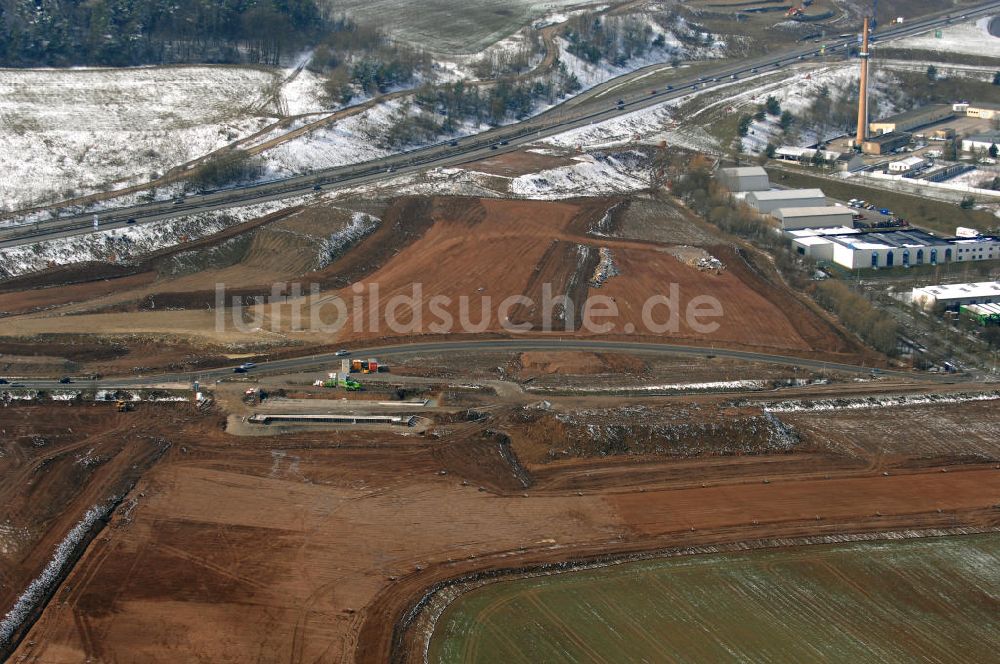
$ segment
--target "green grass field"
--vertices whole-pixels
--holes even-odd
[[[511,0],[501,3],[484,0],[467,0],[461,3],[450,0],[340,0],[329,3],[336,12],[342,12],[359,22],[374,25],[384,29],[397,38],[433,53],[444,54],[467,54],[476,53],[522,28],[548,13],[594,3],[583,0],[550,0],[543,2],[532,0]]]
[[[429,661],[435,664],[467,663],[656,662],[692,663],[715,662],[995,662],[1000,648],[1000,534],[951,538],[799,547],[791,549],[683,557],[490,584],[466,594],[447,607],[431,639]]]

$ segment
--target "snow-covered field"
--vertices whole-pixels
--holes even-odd
[[[263,153],[266,169],[265,180],[382,158],[393,152],[379,146],[380,138],[391,124],[393,116],[399,111],[402,102],[394,101],[379,105],[369,110],[342,120],[284,143]]]
[[[161,67],[126,69],[0,70],[0,209],[18,209],[48,200],[60,199],[144,181],[168,169],[212,151],[268,125],[269,119],[252,115],[248,109],[265,104],[278,75],[261,69],[226,67]]]
[[[328,105],[323,102],[325,94],[322,77],[304,68],[286,84],[281,87],[281,100],[283,114],[292,116],[310,113],[317,113],[330,110]]]
[[[1000,58],[1000,39],[989,34],[988,27],[991,17],[986,17],[975,22],[948,26],[941,30],[941,38],[937,38],[933,32],[893,41],[890,46],[896,48],[942,52],[954,54],[962,54]]]

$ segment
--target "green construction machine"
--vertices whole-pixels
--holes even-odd
[[[361,383],[348,378],[333,377],[322,382],[322,387],[332,389],[343,388],[348,391],[360,391],[363,389]]]

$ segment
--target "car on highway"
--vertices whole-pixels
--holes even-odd
[[[500,147],[496,144],[492,144],[490,147],[491,150],[498,150],[498,147]]]
[[[340,357],[347,356],[351,354],[349,350],[343,349],[341,349],[335,352],[335,356]]]
[[[449,144],[451,147],[455,147],[459,145],[459,144],[457,140],[453,140],[449,142]]]
[[[247,373],[247,369],[246,369],[241,366],[240,367],[236,367],[233,369],[233,373],[242,374],[243,374]]]
[[[25,387],[23,383],[16,382],[11,384],[10,385],[11,388],[21,388]]]
[[[126,224],[132,224],[136,223],[136,219],[134,218],[130,218],[126,220]]]
[[[674,86],[672,85],[667,85],[666,88],[669,92],[670,91],[674,89]]]
[[[59,381],[60,384],[68,384],[72,383],[72,379],[69,377],[62,377]]]
[[[890,216],[892,216],[892,212],[888,209],[887,208],[883,208],[878,211],[883,215]]]
[[[256,367],[256,364],[252,362],[248,362],[241,364],[240,367],[246,370],[248,370]]]
[[[498,143],[502,146],[505,146],[509,144],[509,141],[505,139],[506,140],[502,140]]]
[[[756,68],[752,68],[751,71],[751,73],[758,73],[758,69]]]
[[[0,385],[7,385],[8,383],[8,381],[6,379],[0,378]]]
[[[311,188],[315,191],[319,191],[322,190],[322,185],[318,184],[316,184]]]

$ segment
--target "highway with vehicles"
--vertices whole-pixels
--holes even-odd
[[[681,80],[667,87],[619,98],[609,92],[649,76],[651,70],[668,68],[663,64],[653,65],[608,81],[532,118],[475,135],[446,141],[377,160],[314,172],[310,174],[236,188],[208,192],[176,199],[100,211],[99,228],[105,230],[161,221],[188,215],[308,195],[324,190],[333,190],[370,184],[404,174],[420,172],[431,168],[452,166],[513,150],[539,139],[688,96],[697,91],[721,86],[747,76],[759,75],[797,62],[828,55],[844,54],[857,41],[855,36],[842,35],[822,43],[801,42],[781,52],[751,59],[719,61],[718,66],[703,70],[699,76]],[[94,212],[88,212],[0,229],[0,248],[89,233],[94,231]],[[990,1],[970,7],[959,15],[938,15],[895,26],[877,33],[875,41],[882,42],[923,33],[957,21],[987,15],[1000,9],[1000,1]]]
[[[522,339],[484,339],[463,341],[429,342],[353,348],[351,356],[360,358],[377,357],[386,364],[407,356],[467,352],[545,352],[568,351],[629,353],[643,355],[714,357],[751,362],[775,364],[814,371],[866,375],[876,374],[888,377],[931,382],[952,382],[969,379],[948,375],[883,369],[867,366],[828,362],[823,360],[714,347],[619,341],[585,340],[566,338],[526,338]],[[173,384],[207,383],[233,377],[235,369],[242,369],[245,365],[190,372],[93,380],[75,379],[68,385],[55,380],[11,380],[12,385],[35,389],[65,388],[71,386],[107,389],[150,388]],[[240,374],[275,374],[327,370],[338,367],[343,356],[332,352],[321,354],[259,362]]]

